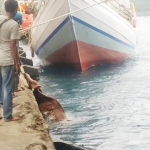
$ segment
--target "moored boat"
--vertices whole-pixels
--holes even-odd
[[[37,5],[34,3],[38,3],[34,0],[32,2],[20,0],[18,0],[18,5],[19,3],[18,10],[22,15],[23,22],[22,23],[20,26],[21,29],[25,29],[30,27],[32,24],[34,20],[33,14],[31,10],[33,6],[33,5]]]
[[[40,59],[43,65],[62,66],[69,66],[75,68],[79,70],[85,70],[94,65],[103,64],[116,63],[126,59],[134,53],[135,48],[137,41],[137,37],[134,28],[136,25],[136,21],[135,10],[129,0],[74,0],[60,0],[62,1],[54,0],[45,0],[40,7],[39,12],[33,24],[32,33],[32,47],[35,51],[37,55]]]
[[[34,0],[31,2],[26,1],[22,0],[17,0],[19,5],[18,8],[18,12],[22,14],[20,15],[19,13],[19,17],[22,18],[22,22],[20,24],[19,22],[20,28],[20,30],[28,28],[31,26],[34,20],[34,16],[32,15],[35,15],[31,12],[33,11],[31,10],[34,5],[36,5],[37,1],[35,0]],[[4,15],[6,14],[4,6],[4,2],[7,0],[2,0],[0,3],[0,14]]]

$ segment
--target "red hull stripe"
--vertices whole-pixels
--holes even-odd
[[[45,59],[48,61],[53,65],[56,66],[70,66],[82,71],[85,70],[94,65],[103,64],[109,64],[121,62],[121,61],[127,59],[129,56],[130,55],[112,50],[110,50],[105,48],[99,47],[86,43],[79,41],[73,41],[71,42],[49,56]]]

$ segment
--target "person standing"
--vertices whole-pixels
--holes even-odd
[[[14,21],[14,16],[16,15],[18,6],[18,2],[15,0],[6,0],[4,4],[6,13],[6,16],[0,15],[0,102],[3,107],[3,112],[4,120],[7,121],[15,121],[19,119],[20,118],[14,117],[12,115],[13,104],[12,102],[13,98],[13,94],[15,81],[15,74],[19,74],[20,72],[20,63],[18,55],[17,45],[16,45],[18,40],[20,39],[19,28],[18,22]]]

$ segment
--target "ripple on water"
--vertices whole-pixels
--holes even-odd
[[[58,137],[62,140],[74,143],[98,150],[145,150],[149,150],[150,146],[149,138],[150,140],[150,83],[149,85],[150,77],[150,29],[149,31],[150,21],[149,17],[138,17],[138,26],[136,29],[138,36],[138,45],[134,56],[126,61],[115,65],[94,67],[81,73],[72,72],[70,73],[55,73],[57,72],[42,73],[40,79],[40,83],[42,86],[44,92],[48,95],[54,96],[60,101],[66,112],[70,121],[58,122],[60,123],[52,122],[50,123],[51,128],[50,132],[53,136],[51,137]]]

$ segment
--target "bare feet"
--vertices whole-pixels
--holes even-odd
[[[5,122],[15,121],[19,121],[21,119],[17,117],[13,117],[13,118],[5,120]]]

